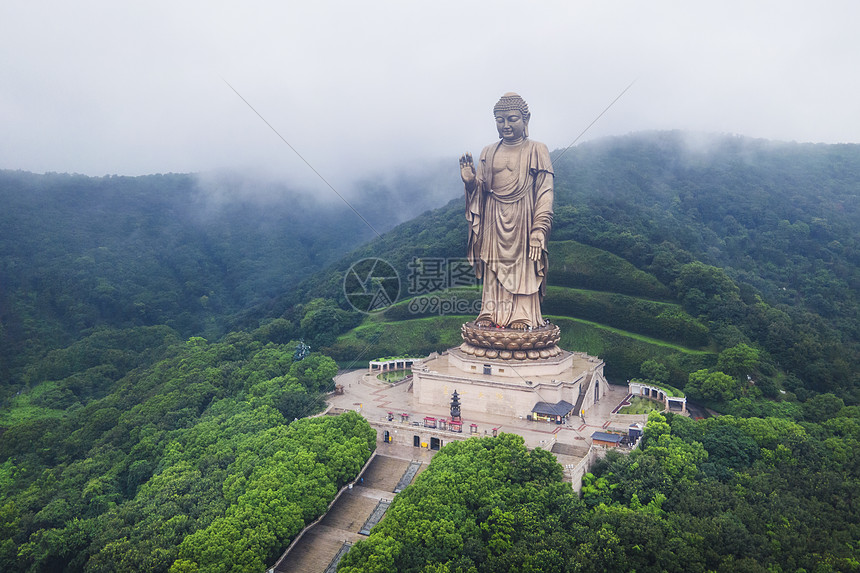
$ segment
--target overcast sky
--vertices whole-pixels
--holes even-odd
[[[435,1],[167,2],[5,0],[0,6],[0,168],[81,173],[89,175],[242,170],[311,184],[315,176],[226,83],[225,79],[322,174],[340,187],[367,173],[391,171],[450,156],[454,171],[459,153],[474,152],[496,138],[491,108],[503,92],[518,91],[532,110],[531,137],[554,149],[566,147],[630,82],[637,82],[588,132],[583,140],[644,130],[686,129],[791,141],[860,142],[859,2],[594,1],[518,2]]]

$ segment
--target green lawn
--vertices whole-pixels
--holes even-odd
[[[665,341],[616,328],[604,325],[599,323],[571,317],[553,316],[544,315],[544,317],[549,319],[559,325],[566,321],[576,322],[643,342],[663,347],[688,354],[703,355],[714,354],[714,352],[703,350],[692,349]]]
[[[391,371],[379,374],[377,377],[380,380],[387,382],[397,382],[411,375],[412,373],[411,369],[407,369],[405,370]]]
[[[630,406],[625,406],[620,409],[618,413],[621,414],[646,414],[653,410],[662,411],[665,409],[665,405],[661,402],[642,397],[632,397]]]
[[[670,383],[682,386],[690,372],[711,367],[716,363],[717,354],[586,320],[553,315],[548,317],[561,328],[562,334],[560,345],[564,350],[583,352],[606,360],[606,376],[614,381],[621,382],[639,376],[642,362],[653,358],[664,363],[671,373]],[[341,368],[366,367],[367,361],[379,356],[425,356],[434,351],[439,352],[461,345],[460,327],[463,323],[474,319],[474,315],[447,315],[417,316],[408,311],[408,304],[394,312],[366,317],[362,324],[339,337],[335,343],[324,350],[336,360]]]

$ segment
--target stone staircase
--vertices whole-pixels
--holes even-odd
[[[420,462],[377,455],[363,473],[363,480],[359,480],[351,489],[345,491],[321,520],[304,534],[277,565],[268,571],[274,573],[326,573],[335,571],[340,560],[354,543],[364,538],[382,518],[397,490],[405,488],[426,464]]]

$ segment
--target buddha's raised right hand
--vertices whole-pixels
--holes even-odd
[[[459,160],[460,166],[461,178],[468,191],[474,189],[476,182],[476,171],[474,165],[472,156],[470,152],[466,152]]]

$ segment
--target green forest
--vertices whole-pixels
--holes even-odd
[[[275,560],[294,535],[326,510],[339,488],[355,477],[376,446],[376,432],[355,412],[339,416],[307,417],[323,409],[323,394],[338,370],[331,358],[316,354],[294,362],[294,346],[267,342],[262,332],[233,333],[217,344],[195,336],[183,342],[167,326],[89,335],[67,351],[55,351],[36,391],[18,397],[13,408],[4,411],[0,472],[0,532],[0,564],[3,570],[61,571],[261,571]]]
[[[457,346],[460,326],[481,296],[474,279],[417,285],[416,271],[463,263],[467,230],[454,159],[450,193],[438,193],[436,168],[398,175],[392,187],[364,181],[354,205],[382,235],[377,235],[340,202],[324,203],[283,186],[190,174],[108,177],[0,171],[0,452],[0,568],[4,571],[265,571],[302,528],[323,513],[340,488],[353,480],[376,446],[376,432],[359,415],[319,416],[339,368],[361,368],[377,356],[418,355]],[[341,571],[860,571],[859,517],[855,499],[860,473],[860,146],[783,143],[729,136],[696,137],[678,131],[599,139],[553,155],[556,191],[545,314],[562,329],[561,347],[602,357],[611,383],[640,378],[675,387],[719,415],[702,420],[652,413],[640,448],[628,456],[610,455],[586,476],[580,497],[561,478],[561,468],[547,451],[529,451],[512,435],[448,444],[413,484],[397,496],[385,519],[341,561]],[[344,275],[353,262],[377,256],[398,271],[401,292],[395,304],[371,315],[355,311],[344,294]]]
[[[855,145],[812,145],[714,136],[705,147],[690,148],[682,132],[636,134],[582,145],[556,161],[555,215],[550,243],[550,291],[544,303],[549,313],[611,326],[634,336],[621,336],[597,327],[580,340],[565,340],[571,350],[598,351],[607,361],[607,374],[618,383],[639,375],[641,335],[678,343],[692,350],[710,349],[713,353],[745,343],[760,352],[753,394],[803,402],[817,394],[831,393],[853,405],[860,401],[860,149]],[[320,295],[348,309],[342,288],[342,275],[355,260],[376,256],[389,262],[401,275],[402,299],[427,293],[409,293],[411,269],[425,260],[462,260],[465,229],[462,201],[457,198],[444,207],[403,224],[341,259],[328,270],[307,278],[274,305],[280,309]],[[338,341],[318,340],[340,363],[349,358],[341,352],[381,318],[365,317],[364,332],[349,333]],[[442,350],[455,334],[453,322],[430,331],[419,350]],[[416,313],[404,305],[399,312],[389,308],[382,319],[389,323],[428,316],[418,304]],[[684,386],[691,370],[672,368],[674,385]],[[665,304],[660,321],[650,319],[660,302]],[[651,344],[648,351],[665,355],[665,346]],[[442,296],[461,296],[449,288]],[[397,347],[391,353],[408,351]]]
[[[37,174],[0,170],[0,348],[0,374],[6,382],[0,392],[7,392],[19,378],[17,372],[52,349],[65,347],[95,328],[167,325],[185,336],[199,335],[216,339],[231,331],[253,329],[260,325],[257,309],[267,309],[274,299],[292,290],[300,280],[332,263],[352,247],[373,237],[375,233],[338,199],[325,203],[282,184],[248,182],[239,177],[167,174],[138,177],[106,176],[97,178],[66,174]],[[351,199],[380,233],[427,208],[434,195],[419,182],[414,185],[417,197],[409,203],[390,187],[358,181],[358,198]],[[372,205],[393,204],[395,217],[380,214]]]
[[[641,447],[626,456],[612,452],[584,478],[581,498],[562,479],[562,469],[551,454],[539,448],[529,452],[518,435],[504,434],[497,438],[475,438],[446,445],[411,486],[395,498],[383,521],[342,559],[338,572],[463,572],[598,573],[607,571],[676,572],[856,571],[859,567],[860,515],[854,501],[858,480],[856,451],[860,434],[856,407],[848,407],[822,423],[798,423],[779,418],[739,418],[729,415],[697,421],[671,414],[651,413]]]

